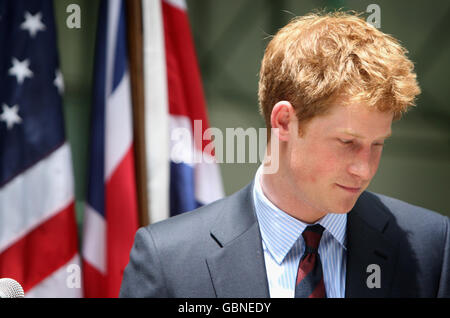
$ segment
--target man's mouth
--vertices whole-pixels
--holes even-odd
[[[360,192],[361,188],[362,187],[350,187],[338,184],[337,185],[337,186],[351,193],[356,193]]]

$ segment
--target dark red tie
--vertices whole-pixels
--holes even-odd
[[[326,294],[323,276],[322,266],[318,252],[319,245],[324,229],[320,224],[314,224],[316,225],[309,226],[303,231],[302,235],[305,242],[305,251],[300,261],[297,274],[295,293],[295,298],[326,298]]]

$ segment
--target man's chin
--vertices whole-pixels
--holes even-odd
[[[350,195],[347,194],[334,197],[334,198],[333,202],[330,202],[333,207],[334,208],[333,213],[340,214],[345,214],[351,211],[355,205],[362,192],[356,194]]]
[[[334,204],[334,208],[332,213],[339,214],[345,214],[350,212],[353,208],[356,203],[356,200],[348,201],[347,200],[343,202],[342,201],[336,204]]]

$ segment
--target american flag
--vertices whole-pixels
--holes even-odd
[[[82,295],[82,287],[68,284],[68,268],[80,264],[78,253],[77,227],[75,222],[73,177],[70,148],[65,136],[62,103],[62,95],[64,90],[63,79],[59,68],[52,0],[29,1],[21,0],[12,1],[0,0],[0,7],[0,272],[0,277],[8,277],[17,280],[23,287],[27,297],[78,297]]]

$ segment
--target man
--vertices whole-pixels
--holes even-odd
[[[198,209],[139,230],[123,278],[120,297],[450,297],[450,223],[448,218],[431,211],[391,198],[365,191],[377,170],[384,142],[391,134],[391,123],[405,113],[420,92],[411,62],[406,56],[406,50],[392,37],[383,33],[356,16],[339,12],[326,14],[312,14],[295,19],[277,33],[268,45],[262,63],[259,86],[260,108],[268,128],[274,129],[268,140],[267,150],[275,138],[279,145],[279,169],[274,173],[265,173],[264,164],[260,167],[253,182],[235,194]]]

